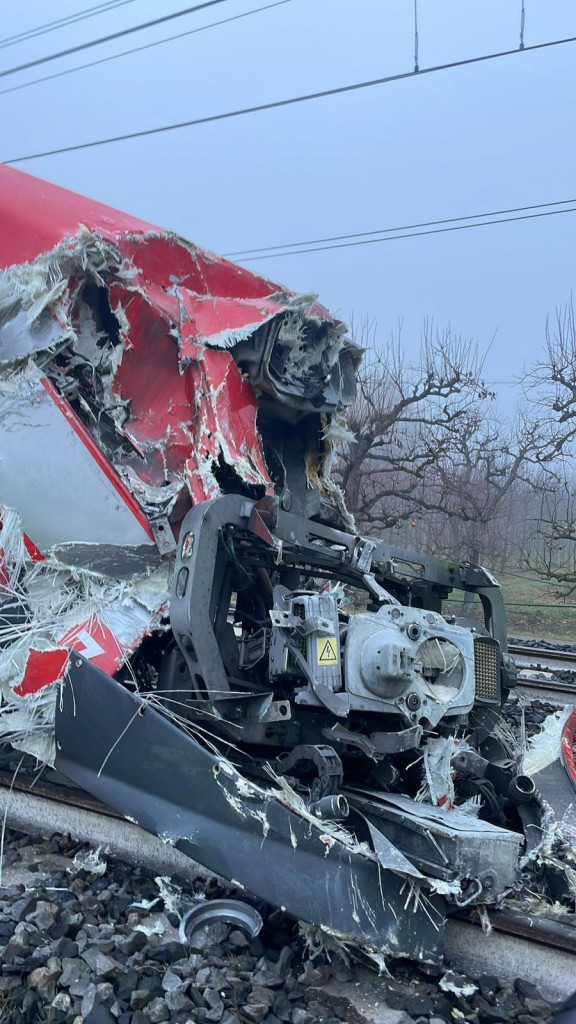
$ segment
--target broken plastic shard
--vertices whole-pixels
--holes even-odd
[[[81,850],[74,855],[73,864],[74,868],[78,871],[82,870],[93,875],[100,876],[106,873],[108,869],[108,864],[106,860],[101,857],[101,847],[98,848]]]
[[[540,731],[530,741],[522,762],[522,771],[528,775],[535,775],[561,757],[561,737],[564,726],[574,708],[570,706],[560,709],[553,714],[548,715]]]

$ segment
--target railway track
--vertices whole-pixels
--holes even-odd
[[[549,678],[543,675],[543,670],[530,669],[527,667],[524,671],[520,665],[520,671],[518,677],[518,687],[527,690],[533,690],[546,694],[552,699],[556,699],[561,702],[565,703],[572,697],[576,702],[576,684],[566,682],[552,678]]]
[[[548,705],[548,709],[564,705],[568,713],[559,742],[563,764],[573,788],[567,787],[557,780],[550,786],[550,779],[539,783],[541,791],[544,783],[544,796],[554,806],[556,813],[567,812],[573,801],[573,790],[576,786],[576,649],[571,644],[560,644],[556,646],[550,641],[509,638],[508,650],[513,655],[519,670],[517,693],[528,700],[532,708],[540,712]]]
[[[556,648],[548,647],[532,646],[509,640],[508,649],[510,653],[524,657],[529,657],[533,659],[548,660],[555,662],[564,662],[568,665],[576,665],[576,651],[562,647]]]
[[[32,780],[28,777],[0,770],[0,815],[10,827],[33,834],[69,833],[73,839],[105,847],[112,855],[136,865],[150,868],[155,871],[193,878],[206,875],[205,870],[189,858],[144,831],[86,793],[60,779],[43,778]],[[527,906],[526,911],[510,910],[493,911],[490,915],[491,935],[483,935],[474,913],[461,911],[449,919],[447,930],[447,956],[452,967],[476,975],[490,973],[512,982],[515,977],[530,977],[551,998],[566,998],[573,984],[576,949],[576,926],[562,919],[531,915]]]
[[[576,651],[572,645],[561,645],[555,647],[548,641],[523,641],[518,638],[509,638],[508,652],[513,655],[519,670],[519,684],[523,689],[536,690],[548,694],[552,697],[556,696],[558,700],[565,701],[567,696],[576,698]]]
[[[205,869],[177,850],[141,829],[63,778],[50,771],[35,779],[0,768],[0,817],[11,827],[32,834],[69,833],[73,839],[104,847],[114,856],[129,863],[149,868],[161,874],[175,874],[190,878],[206,876]],[[502,910],[490,913],[491,935],[484,935],[474,914],[462,911],[449,919],[446,935],[446,954],[450,965],[473,976],[492,974],[512,983],[515,977],[530,977],[548,998],[564,999],[574,986],[576,955],[576,923],[530,913],[528,905],[526,911]],[[508,647],[520,664],[520,685],[525,689],[542,691],[565,703],[567,695],[576,697],[576,652],[523,644],[514,640]],[[555,671],[566,671],[565,664],[574,665],[575,683],[553,677]],[[366,975],[366,993],[373,995],[374,980]]]

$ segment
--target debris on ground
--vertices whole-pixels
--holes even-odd
[[[576,874],[566,852],[574,834],[575,720],[549,716],[538,735],[531,735],[522,709],[519,741],[500,715],[518,675],[508,651],[502,590],[488,569],[407,550],[380,537],[359,537],[332,472],[338,440],[349,439],[345,412],[355,399],[362,351],[341,323],[311,295],[299,295],[167,231],[11,168],[0,166],[0,737],[19,759],[32,758],[129,820],[215,873],[348,948],[364,951],[378,967],[397,957],[442,964],[446,921],[457,909],[478,907],[489,932],[490,914],[510,898],[547,900],[574,914]],[[149,943],[162,938],[165,914],[145,892],[131,911],[147,915],[133,926]],[[456,614],[447,603],[455,590],[481,601],[485,625]],[[74,863],[74,871],[107,881],[105,858],[99,853]],[[360,595],[363,610],[346,608],[345,588]],[[217,1021],[221,995],[198,1009]],[[570,789],[558,812],[554,799],[560,780]],[[256,1023],[271,1013],[265,1002],[251,1014]],[[533,779],[521,760],[536,754]],[[87,966],[107,978],[99,957]]]
[[[266,923],[257,938],[250,938],[245,931],[218,921],[183,945],[179,928],[180,916],[187,900],[245,894],[226,890],[215,880],[156,879],[150,871],[133,867],[57,834],[46,841],[7,829],[4,842],[4,882],[0,915],[0,939],[3,968],[0,984],[1,1021],[5,1024],[161,1024],[165,1021],[180,1024],[358,1024],[444,1024],[461,1021],[471,1024],[538,1024],[549,1021],[555,1008],[528,979],[517,979],[512,987],[489,975],[473,979],[443,968],[396,961],[385,977],[371,980],[368,990],[375,994],[368,1006],[359,995],[365,969],[325,946],[322,951],[304,938],[297,924],[280,912],[256,904]]]

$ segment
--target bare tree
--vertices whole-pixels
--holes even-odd
[[[363,341],[377,351],[361,371],[358,398],[350,412],[348,425],[354,437],[343,445],[335,473],[360,529],[367,533],[393,529],[397,541],[452,557],[498,565],[522,564],[561,582],[576,583],[576,482],[567,463],[576,446],[576,318],[572,305],[558,312],[553,323],[547,323],[545,355],[525,378],[524,396],[513,419],[501,415],[482,379],[482,361],[475,345],[451,334],[450,329],[438,334],[426,323],[418,359],[411,365],[403,354],[401,332],[383,349],[375,348],[375,323],[363,324]]]
[[[533,520],[533,528],[522,550],[522,560],[525,567],[545,578],[567,586],[562,589],[561,596],[567,597],[576,590],[576,475],[565,465],[554,480],[554,486],[550,485],[549,477],[534,479],[534,489],[539,501]]]
[[[564,453],[568,443],[573,440],[576,429],[574,421],[576,417],[576,316],[572,299],[566,306],[557,309],[553,319],[547,318],[545,334],[546,344],[545,354],[526,375],[524,382],[527,394],[536,405],[551,417],[557,428],[556,433],[556,454]]]
[[[523,551],[523,561],[525,566],[547,578],[576,587],[576,479],[571,465],[576,451],[576,316],[572,300],[566,305],[556,310],[555,316],[547,321],[545,354],[527,374],[524,381],[527,398],[548,423],[549,437],[548,445],[540,460],[540,472],[533,476],[533,487],[539,498],[539,507],[534,517],[533,530]]]
[[[489,554],[492,561],[503,548],[510,554],[511,534],[525,533],[525,523],[515,521],[511,514],[513,507],[517,516],[524,516],[515,497],[533,487],[534,466],[540,466],[550,447],[548,423],[529,416],[527,410],[520,411],[512,422],[483,414],[483,410],[475,409],[459,421],[446,452],[441,452],[431,467],[419,499],[422,510],[430,514],[438,526],[435,550],[477,562]]]
[[[365,530],[386,529],[406,519],[422,506],[422,484],[430,470],[442,455],[447,454],[460,423],[478,403],[485,403],[491,398],[481,379],[481,362],[475,344],[464,341],[447,330],[441,333],[434,332],[431,324],[426,324],[421,341],[419,357],[414,365],[407,363],[402,346],[400,325],[398,336],[366,363],[360,374],[358,398],[349,413],[348,425],[355,438],[342,445],[336,476],[344,492],[348,506],[354,513],[361,528]],[[375,324],[365,323],[362,331],[364,343],[374,344]]]

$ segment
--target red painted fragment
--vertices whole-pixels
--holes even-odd
[[[23,538],[24,544],[29,555],[33,561],[45,561],[45,556],[37,546],[25,532]]]
[[[45,651],[39,651],[32,648],[29,653],[22,681],[19,686],[15,687],[15,693],[21,696],[32,694],[44,687],[63,678],[67,666],[69,655],[68,650],[61,648]]]
[[[16,695],[25,696],[37,692],[44,687],[63,678],[66,670],[71,649],[81,654],[101,670],[112,675],[125,660],[126,650],[111,629],[97,617],[93,616],[88,620],[72,628],[61,638],[59,647],[46,651],[39,651],[32,648],[29,653],[22,681],[15,689]],[[141,636],[134,638],[133,648],[137,646]]]
[[[7,563],[4,549],[0,546],[0,588],[9,586],[12,581],[12,575]],[[30,557],[35,561],[44,561],[44,555],[27,534],[23,533],[23,541],[26,549]],[[0,526],[2,526],[2,517],[0,514]]]
[[[244,379],[230,352],[206,347],[195,339],[195,323],[185,320],[185,310],[191,309],[191,296],[183,297],[179,307],[175,295],[166,295],[156,284],[146,288],[146,294],[128,290],[123,283],[110,286],[112,308],[121,307],[130,329],[120,331],[125,344],[123,357],[116,373],[113,389],[120,400],[129,402],[130,414],[123,427],[124,434],[133,444],[138,457],[123,457],[123,462],[146,484],[161,486],[182,480],[193,503],[205,500],[218,494],[217,484],[204,471],[222,457],[231,467],[241,462],[243,479],[248,483],[268,487],[270,483],[256,428],[257,400],[250,383]],[[180,349],[171,332],[174,315],[184,317],[180,327],[182,334],[191,329],[194,340],[186,342],[186,366],[181,364],[184,345]],[[212,324],[216,331],[224,327],[217,312],[219,300],[210,300]],[[178,505],[171,520],[176,521],[187,509]],[[276,305],[260,306],[267,316]],[[247,305],[234,303],[242,312],[246,316]],[[252,305],[248,316],[251,323],[255,315]]]
[[[561,744],[562,756],[565,767],[572,782],[576,789],[576,755],[575,751],[576,737],[576,707],[572,712],[565,723],[561,737]]]
[[[139,270],[138,283],[145,282],[152,283],[166,291],[176,286],[199,296],[219,296],[229,299],[253,300],[266,298],[276,293],[290,294],[281,286],[208,251],[201,249],[174,235],[170,235],[149,225],[153,233],[142,237],[141,228],[134,228],[137,237],[119,238],[119,247],[123,256],[131,261]]]
[[[6,587],[10,584],[11,580],[11,575],[8,568],[5,558],[5,554],[4,550],[0,547],[0,587]]]
[[[184,360],[193,357],[194,342],[204,343],[222,337],[225,341],[226,333],[252,327],[253,331],[262,323],[281,311],[283,307],[280,303],[262,299],[258,301],[221,298],[215,300],[211,297],[200,300],[196,297],[184,294],[183,303],[187,318],[181,325],[182,336],[181,355]],[[190,337],[193,345],[188,348]]]
[[[60,643],[71,648],[81,654],[95,666],[108,674],[112,675],[123,662],[126,654],[125,650],[111,629],[94,615],[92,618],[74,627],[62,637]]]
[[[64,238],[74,236],[81,224],[98,232],[105,238],[113,240],[119,233],[157,231],[161,230],[149,223],[5,165],[0,165],[0,208],[2,227],[0,234],[0,267],[33,260],[42,253],[50,250]]]
[[[182,462],[182,456],[173,456],[172,449],[182,444],[187,454],[192,439],[183,429],[190,421],[191,384],[187,373],[181,375],[176,340],[169,335],[170,321],[140,293],[127,293],[121,286],[113,285],[110,291],[113,303],[120,302],[129,324],[129,332],[121,332],[126,344],[123,356],[115,378],[113,389],[119,398],[130,401],[130,416],[124,427],[125,432],[145,458],[146,452],[162,443],[168,468],[175,470]]]

